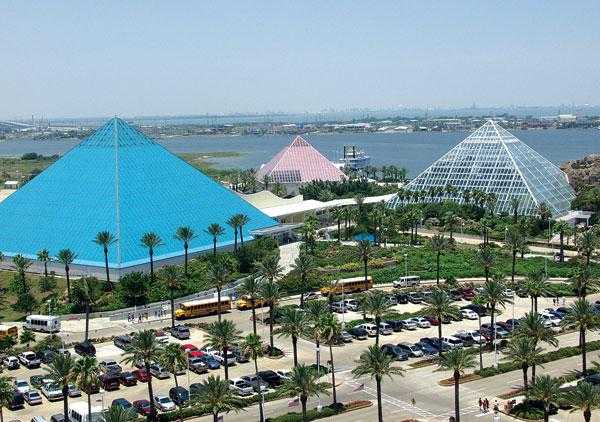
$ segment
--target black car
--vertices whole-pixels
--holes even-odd
[[[421,338],[420,341],[422,343],[426,343],[434,347],[439,351],[440,347],[440,340],[437,338],[432,337],[430,338],[424,337],[426,338]],[[450,350],[450,347],[446,344],[442,343],[441,347],[442,351],[446,351]]]
[[[235,348],[230,349],[234,356],[235,356],[237,363],[245,363],[249,362],[249,356],[246,354],[240,349],[236,347],[233,347]]]
[[[174,387],[169,390],[169,396],[176,405],[180,407],[185,406],[189,402],[189,398],[190,394],[184,387],[178,386],[180,387]]]
[[[449,295],[453,301],[460,301],[464,298],[460,289],[452,289],[454,290],[450,290]]]
[[[133,373],[128,371],[124,371],[119,374],[119,380],[122,385],[127,386],[132,386],[137,384],[137,379]]]
[[[593,374],[595,375],[591,375],[587,376],[582,380],[577,383],[579,384],[583,382],[586,382],[595,386],[600,386],[600,374]]]
[[[393,344],[385,344],[381,346],[381,351],[382,349],[383,353],[394,358],[396,360],[403,361],[408,360],[409,356],[406,352],[402,351],[399,347]]]
[[[485,306],[474,304],[470,304],[468,305],[463,306],[459,309],[469,309],[476,313],[480,316],[486,316],[487,314],[487,310]]]
[[[191,383],[189,387],[189,393],[192,397],[193,398],[201,393],[204,388],[205,388],[203,383]]]
[[[281,378],[278,374],[271,370],[267,370],[263,371],[259,371],[257,375],[258,375],[261,380],[269,384],[269,387],[273,388],[278,386],[282,384],[283,382]]]
[[[358,339],[365,340],[368,338],[368,334],[366,330],[362,328],[356,327],[349,329],[348,332],[353,338]]]
[[[52,415],[50,419],[50,422],[63,422],[65,421],[64,414],[54,414],[56,415]]]
[[[133,406],[131,402],[124,398],[117,398],[112,401],[111,406],[114,406],[122,408],[123,410],[127,410],[132,408]]]
[[[401,293],[396,295],[397,303],[400,304],[407,304],[409,300],[409,299],[408,295],[404,293]]]
[[[121,336],[116,336],[113,341],[114,345],[119,348],[123,350],[124,350],[130,346],[132,341],[131,336],[127,335],[119,335]]]
[[[96,350],[94,345],[88,340],[89,341],[80,342],[75,344],[74,349],[76,353],[82,356],[95,356],[96,354]]]
[[[24,398],[23,394],[15,390],[13,394],[13,398],[12,401],[8,404],[8,408],[11,410],[22,409],[24,406],[25,401]]]
[[[385,322],[391,327],[394,332],[398,332],[402,331],[402,329],[403,325],[401,320],[386,320]]]

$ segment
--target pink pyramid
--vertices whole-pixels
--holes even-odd
[[[262,181],[265,175],[269,176],[271,183],[292,184],[300,184],[318,180],[325,181],[340,181],[346,178],[343,172],[305,140],[301,137],[297,136],[290,145],[284,148],[277,154],[266,164],[257,171],[256,176],[257,180]]]

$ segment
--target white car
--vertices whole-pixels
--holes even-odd
[[[228,350],[227,352],[228,366],[231,366],[236,364],[236,358],[234,354],[231,350]],[[212,354],[212,355],[219,363],[224,364],[224,357],[222,352],[221,351],[217,351],[213,353]]]
[[[154,398],[155,403],[158,408],[163,412],[167,412],[176,410],[176,406],[174,402],[167,396],[161,395],[156,395]]]
[[[407,330],[415,330],[417,329],[417,325],[415,321],[411,318],[404,320],[402,320],[402,327]]]
[[[15,390],[22,394],[23,394],[29,391],[30,389],[29,383],[25,380],[21,379],[15,379],[14,384]]]
[[[169,334],[161,330],[158,330],[155,332],[156,340],[159,342],[163,344],[168,343],[170,339]]]
[[[290,379],[291,375],[291,372],[289,371],[288,371],[279,370],[275,371],[278,376],[285,381]]]
[[[478,314],[472,310],[470,309],[462,309],[461,311],[461,315],[464,319],[473,320],[477,320],[478,318]]]
[[[57,400],[62,400],[63,398],[62,389],[58,383],[52,382],[46,382],[42,384],[41,390],[42,394],[50,401]]]
[[[35,368],[39,368],[41,364],[41,361],[34,352],[30,351],[21,352],[18,356],[19,361],[25,366],[30,369]]]
[[[357,327],[365,329],[367,332],[368,336],[376,336],[377,334],[377,327],[375,324],[369,323],[365,323],[361,324]]]
[[[548,313],[542,313],[540,315],[544,321],[546,321],[550,322],[552,326],[557,327],[561,325],[561,319],[556,317],[555,315]]]
[[[244,380],[240,378],[233,378],[229,380],[230,389],[240,396],[248,396],[254,394],[254,389],[249,383]]]
[[[346,299],[345,298],[344,303],[346,307],[349,311],[358,311],[359,307],[359,302],[355,299]]]
[[[451,336],[441,337],[442,344],[444,344],[448,345],[451,349],[464,347],[463,346],[463,341],[458,338]]]
[[[3,364],[6,369],[17,369],[20,367],[20,363],[18,358],[14,356],[8,356],[3,359]]]
[[[391,325],[385,322],[380,322],[379,327],[379,333],[382,335],[391,335],[393,332]]]
[[[431,326],[431,324],[426,318],[422,317],[413,317],[412,320],[419,328],[430,328]]]

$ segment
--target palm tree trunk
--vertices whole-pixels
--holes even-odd
[[[69,399],[68,392],[68,385],[63,385],[62,389],[63,399],[63,413],[66,421],[68,421],[68,397]]]
[[[0,422],[4,422],[3,413],[3,406],[0,406]]]
[[[109,273],[108,256],[108,249],[104,247],[105,268],[106,274],[107,285],[110,286],[110,277]]]
[[[186,241],[184,244],[184,274],[187,278],[188,274],[188,245]]]
[[[307,416],[307,411],[306,407],[307,401],[307,397],[303,395],[301,395],[300,398],[302,410],[302,420],[304,421],[308,421]]]
[[[538,297],[536,296],[535,295],[533,299],[534,303],[534,313],[537,313],[538,311]]]
[[[443,350],[442,349],[442,340],[441,342],[442,334],[442,320],[440,316],[438,316],[438,334],[439,348],[439,355],[441,358]]]
[[[87,397],[88,411],[88,415],[90,415],[89,419],[91,419],[92,412],[91,411],[91,393],[87,393]]]
[[[531,370],[532,375],[531,382],[532,385],[535,384],[536,372],[536,365],[535,363],[531,365],[532,372]]]
[[[585,328],[580,328],[580,343],[582,359],[582,369],[583,375],[586,375],[587,371],[587,357],[586,332]]]
[[[439,287],[440,277],[440,252],[437,252],[436,263],[436,282]]]
[[[229,373],[228,366],[228,357],[227,355],[228,347],[223,347],[223,351],[224,367],[224,374],[225,380],[228,380]]]
[[[71,300],[71,289],[70,282],[69,267],[67,264],[65,267],[65,272],[67,285],[68,301],[70,304]]]
[[[243,226],[240,226],[239,229],[240,238],[241,246],[245,245],[244,244],[243,230]]]
[[[485,279],[487,283],[489,280],[489,267],[486,266],[484,269],[485,273]]]
[[[292,339],[293,355],[294,367],[297,367],[298,365],[297,352],[297,342],[298,340],[296,336],[294,335],[293,334]]]
[[[258,387],[258,392],[261,396],[259,402],[259,422],[263,422],[264,420],[263,399],[263,393],[261,388],[260,387],[260,381]],[[255,375],[257,379],[261,379],[258,376],[258,369],[257,358],[255,355],[254,361],[255,371]]]
[[[512,251],[512,263],[511,276],[511,280],[514,284],[515,279],[515,275],[516,257],[517,251],[518,250],[514,249]]]
[[[524,390],[525,394],[527,394],[528,386],[528,376],[527,378],[528,367],[527,365],[523,365],[522,368],[523,376],[523,380]]]
[[[274,351],[274,338],[273,334],[274,318],[274,307],[272,303],[269,307],[269,329],[270,345],[271,351],[270,349],[270,354],[272,355]]]
[[[174,293],[172,287],[170,290],[170,296],[171,314],[171,327],[174,328],[175,326],[175,320],[174,301]]]
[[[458,371],[454,371],[454,396],[455,418],[455,422],[460,422],[460,412],[459,391],[460,386],[459,382],[460,378],[460,374]]]
[[[157,420],[157,414],[153,394],[152,377],[150,376],[149,375],[147,384],[148,388],[148,393],[151,409],[150,415],[149,418],[152,422]],[[150,374],[150,364],[149,362],[145,362],[145,369],[147,374]]]
[[[237,251],[238,247],[237,249],[238,241],[238,233],[237,228],[233,229],[235,230],[234,241],[234,251]]]
[[[221,322],[221,288],[219,287],[216,288],[217,292],[218,306],[217,311],[218,321]]]
[[[584,421],[586,422],[590,422],[591,420],[591,410],[588,408],[586,408],[583,412]]]
[[[47,263],[48,262],[44,261],[44,275],[46,279],[48,276]]]
[[[376,345],[379,346],[380,327],[380,317],[378,316],[375,317],[376,331]]]
[[[338,243],[341,243],[341,221],[339,218],[337,221],[338,235],[337,237]]]
[[[153,257],[153,250],[151,247],[149,252],[150,264],[150,269],[151,281],[153,284],[154,280],[154,276]]]
[[[564,262],[564,233],[561,229],[560,234],[560,261],[561,263]]]
[[[213,236],[213,256],[216,256],[217,250],[217,237],[215,236]]]
[[[544,405],[544,422],[549,422],[549,411],[548,406]]]
[[[86,304],[85,329],[85,340],[87,343],[89,336],[89,324],[90,306],[88,301]]]
[[[213,422],[218,422],[218,413],[213,413]]]
[[[333,404],[337,404],[337,394],[335,380],[335,370],[333,354],[332,342],[330,340],[329,344],[330,358],[331,366],[332,392]]]
[[[175,385],[177,388],[178,386],[178,382],[177,377],[175,372],[176,372],[175,370],[173,374]]]
[[[368,258],[364,258],[366,259],[363,259],[364,271],[364,279],[365,283],[367,282],[368,278]]]
[[[255,301],[253,300],[251,302],[252,310],[252,314],[253,332],[255,336],[257,333],[256,318]]]
[[[381,379],[378,375],[378,377],[376,377],[376,391],[377,395],[378,411],[378,422],[383,422],[382,407],[382,398],[381,393],[382,395],[381,388]]]
[[[481,324],[481,317],[478,313],[478,322],[479,328],[478,326],[479,331],[480,339],[478,343],[479,345],[479,358],[480,372],[483,368],[482,348],[482,344]]]

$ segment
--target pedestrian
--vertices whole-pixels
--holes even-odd
[[[142,316],[141,312],[138,316],[138,323],[141,323],[142,321]]]
[[[411,403],[414,408],[416,405],[416,401],[414,397],[414,395],[411,399]]]
[[[481,397],[480,397],[478,401],[478,402],[480,413],[483,413],[483,401]]]
[[[489,402],[488,398],[485,398],[484,401],[484,412],[487,413],[489,412]]]

